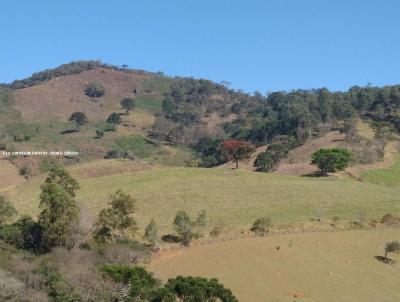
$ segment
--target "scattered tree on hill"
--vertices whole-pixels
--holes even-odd
[[[0,227],[4,225],[17,214],[16,210],[12,204],[12,203],[7,200],[4,196],[0,195]]]
[[[157,243],[158,239],[158,228],[156,223],[153,218],[145,228],[145,230],[144,239],[148,241],[150,244],[154,245]]]
[[[122,109],[124,109],[129,116],[130,111],[132,111],[135,107],[136,104],[134,99],[130,98],[124,98],[120,103]]]
[[[202,209],[197,216],[196,220],[192,220],[188,213],[180,209],[176,214],[173,224],[173,226],[180,239],[180,240],[183,245],[188,246],[193,238],[201,236],[207,224],[206,211]]]
[[[394,130],[394,128],[391,124],[387,122],[377,121],[373,121],[371,124],[371,128],[374,129],[376,138],[380,139],[381,141],[381,149],[383,153],[386,146],[388,141],[392,138]]]
[[[43,229],[41,241],[41,250],[46,252],[57,246],[65,246],[72,235],[73,227],[79,223],[79,210],[74,199],[75,191],[78,187],[77,182],[69,176],[69,175],[63,168],[59,166],[51,170],[45,182],[41,187],[40,202],[39,207],[41,211],[38,218],[38,223]]]
[[[110,198],[110,207],[100,211],[96,224],[95,236],[97,240],[102,241],[112,240],[115,237],[122,238],[126,236],[128,232],[134,232],[136,229],[136,221],[132,215],[136,210],[136,200],[131,196],[118,189]]]
[[[84,91],[87,96],[96,98],[99,97],[103,96],[105,94],[105,90],[103,86],[101,84],[97,83],[91,83],[86,86]]]
[[[76,125],[76,131],[79,132],[80,128],[80,127],[89,122],[88,121],[87,116],[82,112],[75,112],[73,113],[72,113],[69,119],[69,121],[71,121],[75,123]]]
[[[239,165],[239,161],[250,158],[251,154],[255,151],[255,147],[251,144],[244,141],[232,140],[228,140],[223,142],[220,146],[221,152],[226,161],[234,161],[236,164],[236,169],[238,169]]]
[[[254,167],[258,168],[257,170],[264,172],[272,171],[275,166],[275,162],[273,156],[273,154],[269,152],[262,152],[258,154],[255,161],[254,162]]]
[[[400,251],[400,242],[398,241],[389,241],[391,242],[387,242],[384,249],[385,250],[385,254],[384,258],[387,259],[387,254],[390,253],[399,253]]]
[[[321,172],[321,175],[325,176],[329,172],[334,172],[338,170],[344,170],[349,164],[352,158],[351,154],[348,150],[344,149],[321,149],[312,154],[312,163],[317,165]]]
[[[122,120],[121,121],[121,117],[120,114],[113,112],[114,113],[110,114],[106,121],[108,122],[106,123],[115,124],[120,124]]]
[[[271,218],[267,217],[261,217],[263,218],[259,218],[255,221],[250,230],[256,234],[260,236],[263,236],[268,233],[272,225],[272,221]]]
[[[178,211],[174,219],[173,224],[175,230],[179,236],[181,241],[183,245],[188,246],[194,235],[193,228],[193,224],[190,217],[185,211],[181,210],[179,211]]]

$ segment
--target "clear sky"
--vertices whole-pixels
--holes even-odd
[[[162,71],[169,75],[189,76],[205,78],[220,82],[224,80],[232,83],[232,87],[250,92],[257,90],[263,93],[268,91],[325,87],[334,90],[343,90],[355,85],[382,85],[400,83],[400,27],[399,22],[400,0],[274,0],[203,0],[199,1],[179,0],[111,0],[0,0],[0,82],[7,82],[26,77],[35,72],[75,60],[86,59],[100,59],[104,62],[152,71]]]

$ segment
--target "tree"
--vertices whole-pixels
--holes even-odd
[[[0,195],[0,227],[5,225],[9,220],[17,214],[17,212],[13,205],[7,200],[4,196]]]
[[[387,242],[384,249],[385,251],[385,259],[387,259],[387,254],[390,253],[400,252],[400,242],[398,241],[389,241],[391,242]]]
[[[222,154],[226,161],[234,161],[236,164],[236,169],[238,169],[239,165],[239,161],[250,158],[251,154],[255,151],[255,147],[251,144],[244,141],[240,141],[231,139],[233,140],[228,140],[221,143],[220,148]]]
[[[121,118],[120,114],[113,112],[114,113],[110,114],[106,121],[107,123],[114,124],[120,124],[121,122]]]
[[[53,182],[47,182],[41,186],[40,204],[39,206],[41,211],[39,215],[38,222],[43,229],[43,233],[41,243],[41,250],[45,252],[50,250],[56,246],[66,246],[67,241],[71,236],[73,228],[79,221],[79,210],[74,199],[60,184]]]
[[[100,241],[104,241],[112,239],[114,236],[121,237],[125,236],[128,231],[134,232],[136,229],[136,221],[132,215],[136,210],[136,201],[133,197],[128,194],[125,194],[123,191],[119,190],[110,196],[110,207],[100,211],[96,224],[96,228],[95,237]]]
[[[269,232],[269,228],[272,226],[272,222],[271,218],[267,217],[261,217],[263,218],[259,218],[255,221],[250,230],[256,234],[262,236]]]
[[[76,131],[79,132],[81,126],[85,124],[89,122],[88,121],[86,114],[82,112],[75,112],[73,113],[72,113],[69,119],[69,121],[71,121],[75,123],[76,125]]]
[[[329,172],[334,172],[338,170],[344,170],[349,164],[352,158],[351,154],[348,150],[344,149],[321,149],[312,154],[312,163],[317,165],[321,172],[321,175],[325,176]]]
[[[53,182],[58,184],[62,186],[64,190],[65,190],[73,197],[75,197],[75,191],[79,189],[80,187],[78,182],[73,178],[70,175],[61,165],[55,164],[53,164],[55,165],[51,168],[45,181],[46,183],[50,183]]]
[[[121,108],[122,108],[126,110],[126,114],[130,115],[128,113],[134,109],[136,104],[135,105],[135,100],[131,98],[125,98],[120,102]]]
[[[186,277],[180,276],[175,277],[177,278],[169,279],[165,286],[156,293],[152,301],[154,302],[180,301],[184,302],[199,301],[237,302],[238,300],[229,289],[225,288],[217,279],[209,279],[201,277],[194,277],[190,276]]]
[[[255,161],[254,162],[254,167],[258,168],[259,171],[266,172],[270,171],[275,167],[275,163],[274,158],[272,153],[265,151],[267,152],[262,152],[258,154]]]
[[[151,220],[145,229],[144,239],[146,239],[150,244],[154,245],[157,243],[158,239],[158,229],[157,225],[154,220],[155,219],[151,219]]]
[[[181,210],[177,212],[173,222],[173,225],[175,230],[180,237],[181,241],[183,245],[188,246],[193,237],[194,233],[193,232],[193,224],[190,217],[185,211]]]
[[[38,218],[38,222],[43,230],[41,241],[41,247],[42,251],[47,251],[56,246],[65,246],[72,233],[73,227],[79,223],[79,213],[80,211],[74,199],[75,195],[75,190],[79,188],[79,184],[60,166],[57,165],[51,169],[45,181],[41,186],[40,202],[39,207],[41,211]]]
[[[86,86],[84,91],[87,96],[96,98],[99,97],[103,96],[105,94],[105,90],[103,86],[101,84],[97,83],[91,83]]]

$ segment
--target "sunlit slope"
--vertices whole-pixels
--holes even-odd
[[[206,210],[211,224],[220,221],[232,226],[247,226],[260,216],[270,216],[277,223],[288,223],[308,220],[316,217],[317,213],[323,213],[324,217],[329,218],[336,216],[353,219],[361,214],[371,217],[378,217],[388,212],[400,214],[400,189],[356,181],[331,178],[316,178],[298,177],[241,171],[237,172],[221,169],[179,168],[165,168],[106,176],[80,179],[81,188],[77,194],[77,200],[95,216],[106,205],[110,194],[121,189],[131,194],[137,199],[138,219],[142,226],[153,217],[164,231],[168,231],[174,215],[178,209],[187,210],[190,214],[195,214],[202,209]],[[37,212],[39,188],[44,177],[38,177],[17,188],[7,191],[8,195],[20,212],[31,214]]]
[[[168,252],[152,261],[150,268],[157,276],[165,280],[177,275],[192,275],[218,278],[222,283],[231,289],[241,302],[263,302],[267,301],[286,302],[298,301],[309,302],[375,302],[379,301],[392,302],[400,301],[399,279],[400,264],[386,265],[376,260],[375,256],[382,255],[385,242],[399,238],[399,229],[378,229],[380,230],[296,234],[234,240]],[[391,254],[390,257],[399,260],[399,255]]]

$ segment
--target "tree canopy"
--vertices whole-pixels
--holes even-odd
[[[312,154],[312,163],[317,165],[320,170],[322,175],[327,175],[328,172],[334,172],[338,170],[344,170],[349,164],[352,158],[351,154],[348,150],[344,149],[321,149]]]

